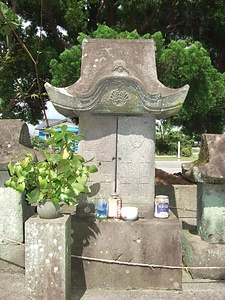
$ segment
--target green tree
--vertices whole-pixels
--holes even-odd
[[[177,155],[178,151],[178,141],[180,142],[181,146],[181,155],[184,156],[191,156],[192,152],[192,148],[194,141],[190,136],[183,134],[177,127],[175,131],[175,129],[173,125],[170,121],[162,120],[159,122],[157,122],[156,127],[156,154],[161,155]]]
[[[190,85],[190,89],[183,106],[178,114],[172,118],[173,124],[177,126],[183,126],[184,133],[191,135],[195,133],[199,134],[204,132],[211,133],[222,133],[223,131],[225,116],[225,93],[224,89],[225,79],[225,75],[220,73],[212,66],[209,54],[200,42],[191,42],[188,38],[187,40],[177,41],[172,41],[159,58],[159,79],[166,85],[172,87],[177,88],[187,83]]]
[[[213,1],[203,0],[174,0],[166,1],[158,0],[144,1],[126,0],[67,0],[63,1],[47,0],[5,0],[0,2],[0,8],[20,39],[30,52],[36,62],[38,57],[37,67],[41,89],[38,91],[34,66],[24,50],[19,44],[5,20],[0,13],[0,66],[1,70],[0,81],[0,113],[4,113],[7,118],[19,117],[34,123],[43,115],[40,100],[36,95],[44,95],[43,82],[50,81],[55,85],[64,86],[74,82],[79,76],[81,54],[80,43],[84,36],[114,38],[121,34],[120,38],[131,36],[135,38],[143,37],[146,33],[157,41],[157,66],[160,80],[166,85],[177,88],[189,82],[191,88],[180,114],[173,118],[174,124],[182,125],[185,132],[211,132],[218,133],[222,132],[225,122],[224,113],[224,97],[225,43],[224,27],[225,23],[225,10],[224,1],[220,0]],[[49,74],[49,63],[52,57],[51,72]],[[48,100],[48,96],[44,96],[44,102]]]
[[[43,118],[45,103],[48,99],[45,95],[44,97],[45,92],[43,84],[49,73],[49,69],[48,65],[51,58],[55,56],[55,51],[53,48],[49,47],[45,40],[41,29],[39,35],[32,33],[28,25],[25,29],[22,25],[22,21],[7,6],[0,2],[0,34],[2,38],[1,43],[0,60],[1,64],[0,81],[0,111],[2,118],[20,118],[33,124],[37,124],[38,120]]]

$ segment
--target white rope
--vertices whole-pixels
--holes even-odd
[[[77,258],[79,259],[92,261],[106,263],[113,264],[126,265],[131,266],[146,267],[154,269],[155,268],[174,269],[183,269],[187,270],[192,269],[224,269],[225,271],[225,266],[223,267],[195,267],[177,266],[173,266],[161,265],[153,264],[135,263],[127,262],[104,259],[101,259],[89,257],[79,256],[75,255],[71,255],[71,257]]]
[[[90,257],[80,256],[75,255],[71,255],[71,257],[79,259],[92,261],[105,263],[114,264],[125,265],[129,266],[146,267],[153,269],[155,268],[172,269],[183,269],[187,271],[191,269],[207,270],[210,269],[217,269],[221,270],[224,269],[225,271],[225,266],[223,267],[218,267],[214,266],[210,267],[201,267],[179,266],[171,266],[154,264],[136,263],[127,262],[112,260],[106,259],[102,259]],[[1,240],[6,240],[13,243],[25,246],[25,244],[20,242],[9,239],[4,237],[5,238],[0,239]]]
[[[170,209],[175,209],[180,210],[193,212],[197,212],[197,210],[184,208],[180,208],[175,206],[169,206]]]

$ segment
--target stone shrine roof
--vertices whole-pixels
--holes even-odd
[[[136,40],[114,39],[84,39],[82,45],[82,61],[80,78],[72,85],[64,88],[58,88],[46,83],[45,87],[55,108],[59,112],[67,117],[79,116],[81,112],[89,112],[99,114],[123,114],[130,115],[154,114],[159,119],[169,117],[177,113],[181,107],[186,97],[189,87],[190,86],[186,85],[178,89],[167,88],[158,80],[157,76],[155,58],[155,44],[153,40]]]
[[[185,177],[195,182],[199,182],[213,184],[225,184],[225,135],[221,134],[202,134],[201,147],[198,160],[190,163],[186,163],[182,164],[182,172]]]

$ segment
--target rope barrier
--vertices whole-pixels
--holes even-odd
[[[221,270],[225,270],[225,266],[223,267],[218,267],[214,266],[210,267],[206,267],[182,266],[172,266],[164,265],[152,264],[140,263],[136,263],[120,261],[106,259],[102,259],[90,257],[81,256],[75,255],[71,255],[72,258],[74,258],[91,261],[104,263],[113,264],[124,265],[138,267],[145,267],[153,269],[161,268],[164,269],[180,269],[188,271],[191,270],[210,270],[208,269],[214,270],[212,269]],[[25,246],[25,244],[20,242],[10,239],[3,237],[5,238],[0,239],[1,240],[6,240],[15,244]]]
[[[191,209],[181,208],[174,206],[169,206],[170,209],[175,209],[180,210],[193,212],[197,212],[197,210]]]
[[[80,259],[85,260],[93,261],[98,262],[113,264],[125,265],[129,266],[146,267],[153,269],[155,268],[172,269],[182,269],[187,271],[191,269],[198,269],[202,270],[215,269],[224,269],[225,271],[225,266],[223,267],[196,267],[178,266],[173,266],[161,265],[153,264],[135,263],[127,262],[104,259],[101,259],[89,257],[79,256],[75,255],[71,255],[71,257]]]

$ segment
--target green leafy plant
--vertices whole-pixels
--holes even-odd
[[[8,164],[8,168],[10,177],[5,183],[5,187],[11,187],[20,192],[26,192],[26,198],[30,204],[40,203],[48,199],[52,201],[55,204],[62,202],[68,204],[76,204],[82,194],[87,194],[91,192],[86,182],[90,179],[90,174],[98,171],[97,167],[93,165],[88,166],[91,160],[87,161],[80,155],[74,153],[73,148],[74,150],[75,141],[80,140],[82,136],[78,134],[77,135],[72,132],[67,131],[67,125],[64,125],[58,128],[53,128],[45,130],[52,136],[45,142],[49,145],[51,151],[41,150],[40,151],[44,158],[44,161],[36,161],[34,155],[30,153],[23,155],[22,158],[17,157]]]
[[[190,147],[185,147],[181,148],[181,155],[185,157],[190,157],[192,154],[192,148]]]
[[[40,149],[45,149],[46,147],[46,140],[41,138],[37,136],[33,136],[31,139],[31,144],[32,146],[37,148]]]

